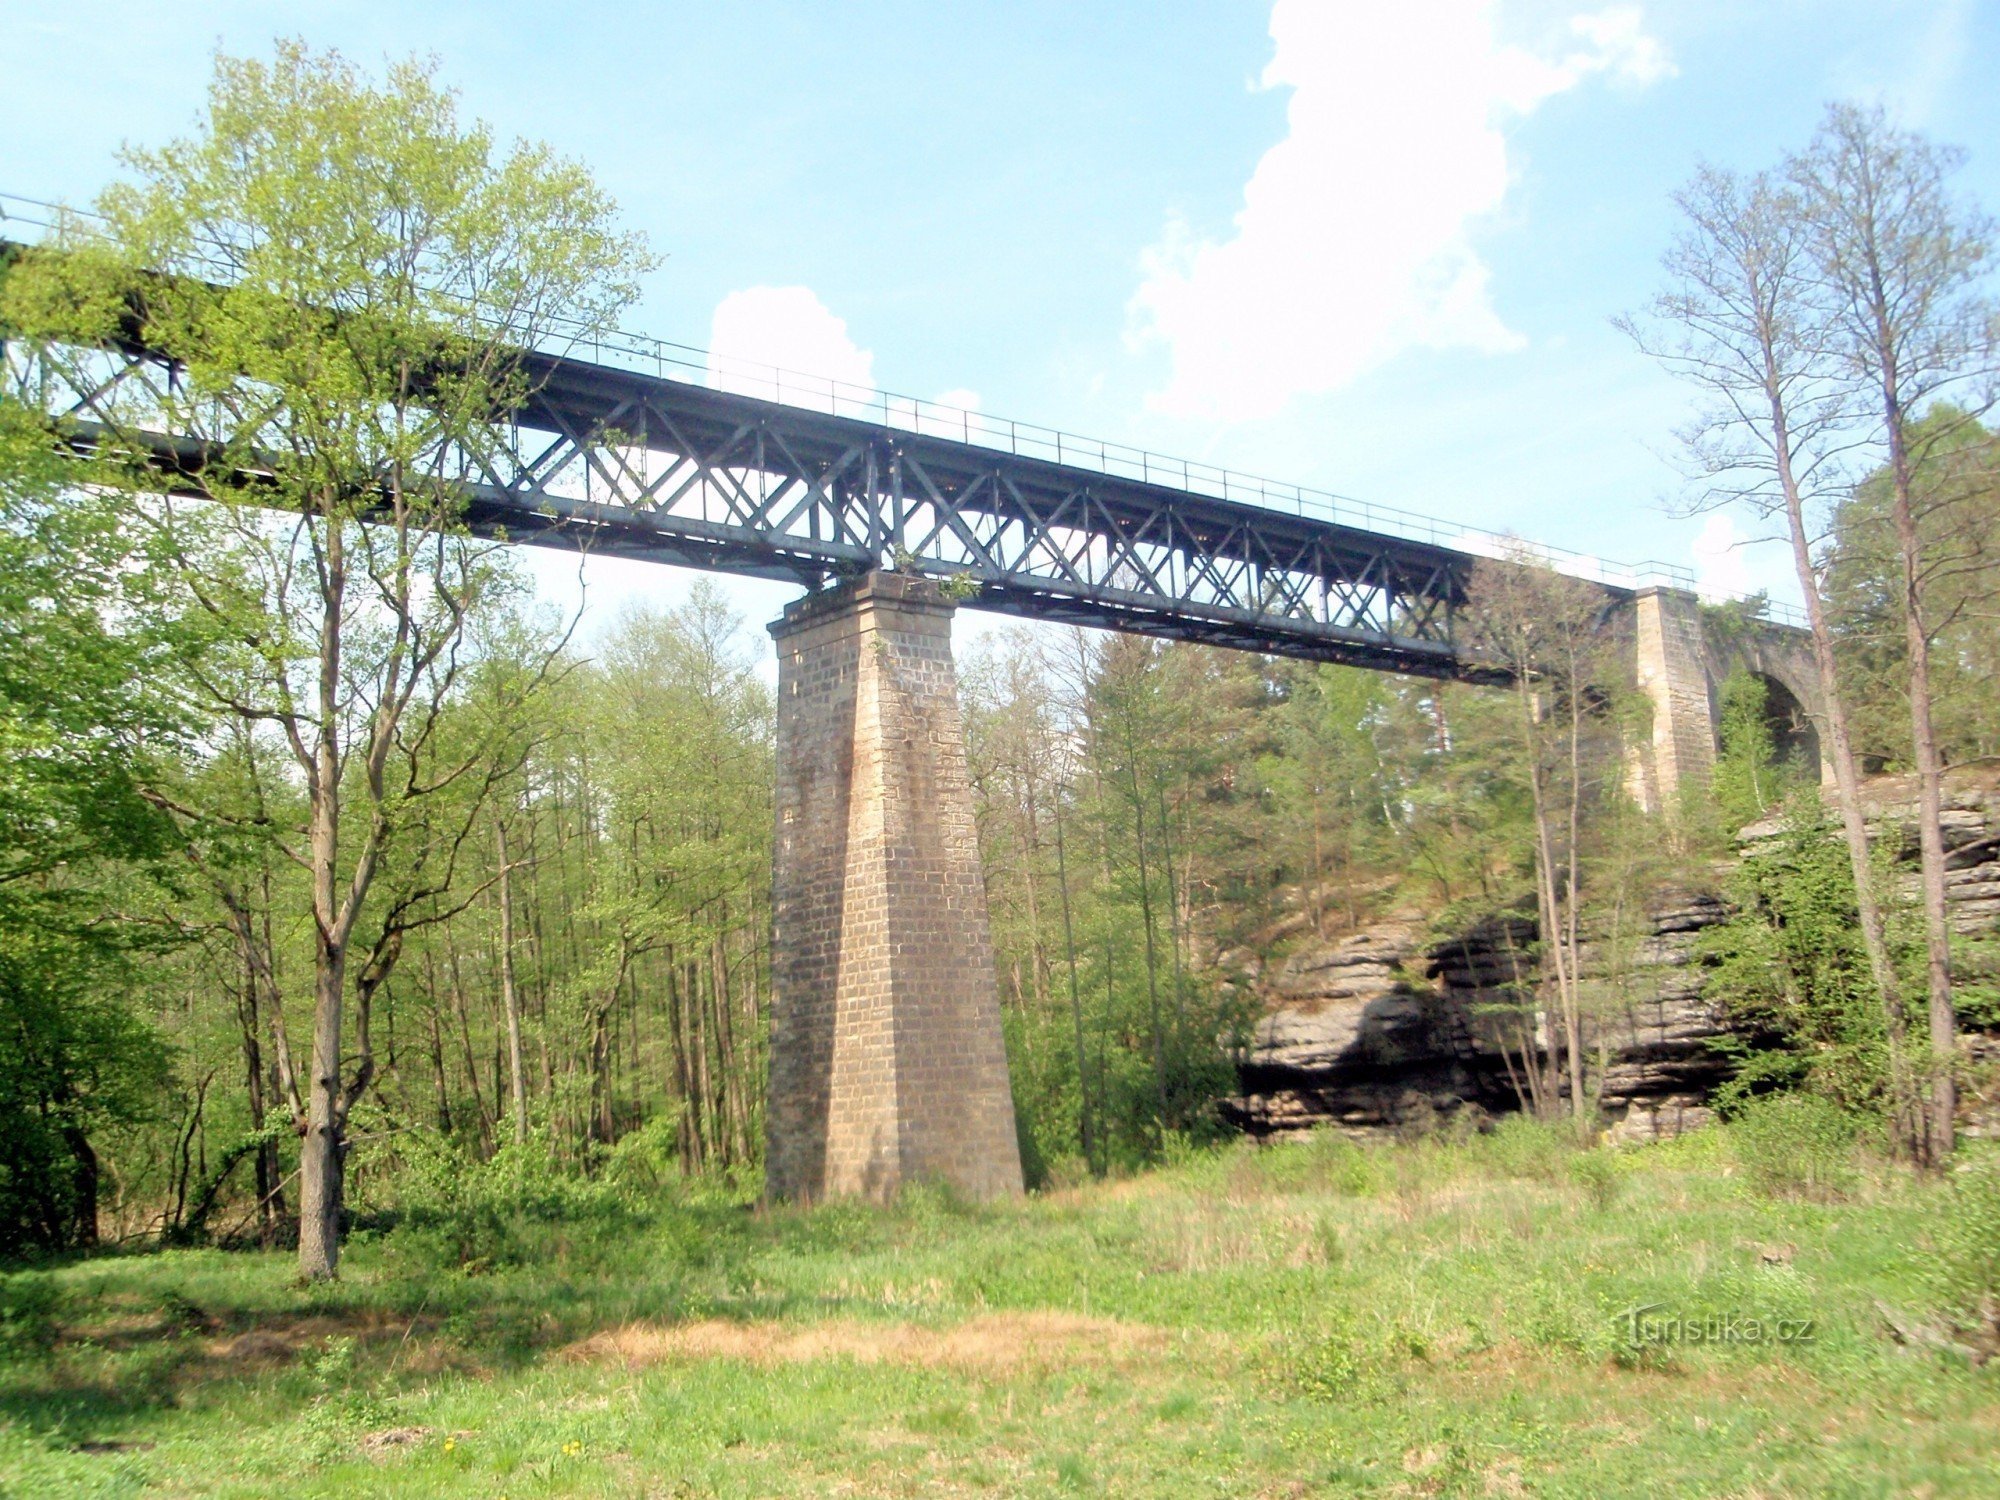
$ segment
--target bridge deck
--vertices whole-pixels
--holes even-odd
[[[962,438],[904,428],[883,397],[881,421],[830,413],[669,375],[557,353],[528,353],[533,394],[487,453],[467,456],[468,522],[483,535],[816,585],[883,566],[966,580],[967,605],[1016,615],[1437,677],[1491,680],[1495,674],[1466,655],[1457,625],[1477,553],[1324,517],[1219,497],[1142,472],[1139,477],[992,446]],[[159,368],[157,355],[126,347],[102,356],[126,369],[49,407],[87,433],[124,375]],[[196,435],[158,430],[147,435],[166,471],[201,461]],[[1602,582],[1613,598],[1633,591]]]
[[[986,447],[581,360],[536,355],[536,394],[517,418],[504,458],[473,487],[472,520],[480,529],[527,541],[810,584],[883,565],[971,580],[971,608],[1434,676],[1487,676],[1461,656],[1453,627],[1475,557],[1466,552]]]

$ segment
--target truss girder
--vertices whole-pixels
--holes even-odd
[[[531,356],[534,396],[481,451],[460,455],[469,483],[468,520],[483,533],[818,585],[831,577],[889,565],[942,576],[967,575],[979,587],[970,604],[1019,615],[1437,676],[1488,676],[1461,655],[1454,631],[1474,557],[1454,550],[872,423],[576,360]],[[87,420],[119,388],[172,377],[141,351],[105,351],[88,381],[45,393],[51,417]],[[185,462],[187,436],[165,432],[157,438],[163,470]]]

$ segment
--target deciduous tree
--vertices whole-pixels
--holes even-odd
[[[1994,226],[1951,200],[1946,181],[1964,155],[1892,126],[1881,109],[1842,104],[1832,107],[1812,144],[1789,165],[1816,276],[1830,312],[1831,353],[1843,375],[1870,398],[1887,463],[1891,513],[1901,568],[1899,603],[1904,631],[1911,740],[1919,794],[1918,822],[1931,1051],[1926,1154],[1936,1164],[1953,1150],[1956,1106],[1956,1031],[1941,811],[1943,766],[1934,722],[1931,656],[1936,629],[1930,595],[1939,560],[1926,552],[1924,512],[1960,499],[1952,487],[1920,491],[1919,480],[1930,447],[1948,438],[1988,402],[2000,357],[2000,309],[1986,293]],[[1960,398],[1960,421],[1923,425],[1917,420],[1946,396]]]
[[[270,62],[219,57],[204,113],[191,137],[125,157],[132,178],[101,196],[99,223],[71,233],[72,258],[48,274],[67,281],[75,316],[102,305],[109,277],[124,330],[173,360],[172,380],[120,388],[99,404],[114,426],[106,453],[139,450],[141,427],[187,435],[202,456],[182,484],[226,508],[221,519],[173,500],[148,508],[157,560],[188,590],[236,670],[223,674],[184,664],[215,707],[280,736],[305,787],[308,817],[299,856],[310,876],[315,980],[300,1183],[300,1272],[330,1278],[337,1268],[346,1118],[371,1081],[370,1007],[401,955],[406,926],[427,900],[415,886],[367,917],[386,860],[423,799],[477,773],[482,758],[438,756],[434,733],[461,677],[468,626],[494,575],[458,522],[468,484],[502,436],[494,424],[530,394],[520,350],[604,330],[631,298],[644,247],[614,227],[614,207],[582,168],[535,144],[498,148],[489,129],[461,121],[455,99],[420,63],[393,64],[378,85],[339,58],[285,42]],[[289,511],[276,526],[248,506]]]
[[[1704,402],[1682,434],[1700,509],[1738,503],[1763,516],[1782,515],[1812,639],[1821,697],[1823,742],[1832,767],[1864,950],[1885,1017],[1892,1069],[1892,1107],[1905,1147],[1915,1150],[1916,1108],[1907,1057],[1905,1005],[1874,877],[1845,692],[1838,667],[1833,631],[1814,554],[1823,518],[1817,512],[1846,477],[1841,463],[1853,446],[1854,385],[1831,361],[1833,309],[1813,269],[1809,236],[1797,194],[1765,173],[1747,178],[1706,166],[1674,197],[1684,222],[1664,261],[1669,283],[1642,319],[1619,320],[1637,343],[1701,393]]]

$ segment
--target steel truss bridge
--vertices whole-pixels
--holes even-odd
[[[963,581],[966,605],[1027,617],[1434,677],[1495,678],[1464,650],[1459,624],[1472,566],[1495,547],[1470,550],[1307,512],[1306,491],[1289,490],[1296,511],[1278,510],[1260,481],[1257,504],[1228,495],[1233,475],[1080,440],[979,416],[820,383],[785,400],[704,384],[670,346],[624,340],[616,348],[526,353],[532,395],[465,468],[466,522],[478,535],[816,586],[883,566]],[[101,351],[95,375],[46,400],[50,416],[87,438],[111,425],[111,402],[135,383],[157,390],[172,380],[172,364],[144,348]],[[147,437],[167,473],[192,461],[190,436],[158,431]],[[1634,588],[1598,576],[1613,600]],[[1223,495],[1201,492],[1218,475]]]
[[[599,552],[808,583],[885,566],[969,579],[967,604],[1022,616],[1438,676],[1462,671],[1453,628],[1473,558],[1463,553],[1045,459],[577,360],[538,358],[538,391],[516,419],[505,470],[472,487],[471,522],[515,538],[585,546]]]

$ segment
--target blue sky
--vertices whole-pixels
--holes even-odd
[[[1674,221],[1667,197],[1701,158],[1753,170],[1805,141],[1829,98],[1882,99],[1901,120],[1971,150],[1961,189],[2000,208],[2000,5],[1958,0],[1676,0],[1604,5],[1515,0],[1203,0],[1199,3],[822,3],[118,4],[13,0],[0,14],[0,191],[83,201],[112,176],[120,142],[158,143],[193,122],[213,48],[255,53],[282,32],[376,65],[384,57],[430,52],[473,114],[588,162],[665,257],[634,323],[655,334],[1176,453],[1627,561],[1698,564],[1720,582],[1785,584],[1783,557],[1770,547],[1718,553],[1731,522],[1677,517],[1672,434],[1688,400],[1606,322],[1648,298]],[[592,612],[632,595],[676,598],[687,575],[593,562]],[[738,584],[733,592],[753,621],[776,613],[786,590]],[[564,591],[568,570],[542,565],[551,589]]]

